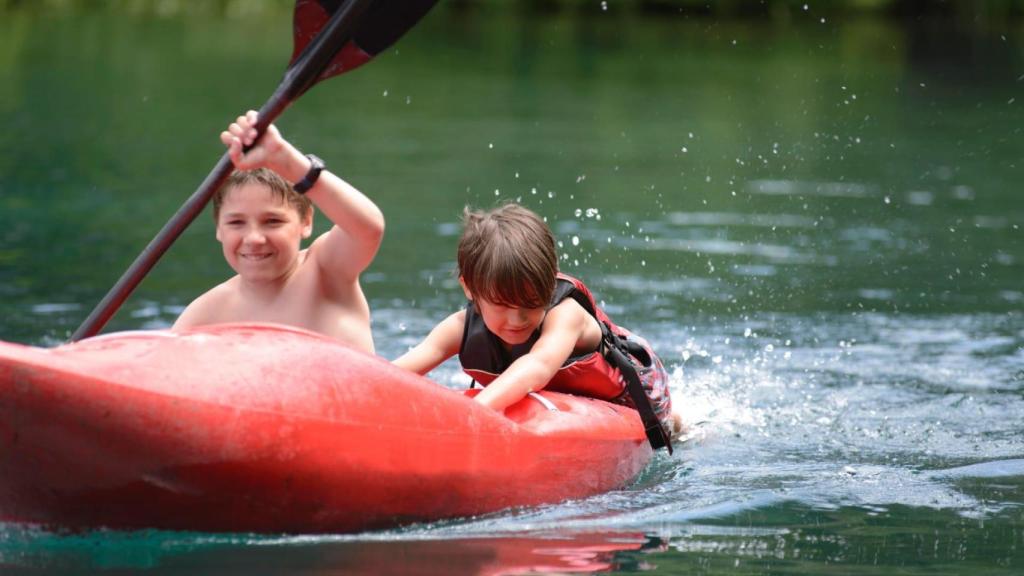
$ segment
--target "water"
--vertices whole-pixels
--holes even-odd
[[[674,456],[660,455],[633,486],[585,500],[366,534],[329,536],[261,536],[152,532],[64,534],[0,525],[0,564],[4,573],[227,574],[613,572],[771,574],[809,573],[1016,574],[1024,567],[1024,200],[1020,198],[1022,45],[1019,24],[1003,23],[979,30],[930,20],[919,25],[856,17],[819,19],[812,9],[787,23],[652,18],[621,10],[540,14],[503,6],[469,10],[443,5],[396,47],[365,68],[317,87],[281,118],[284,133],[375,198],[389,219],[386,241],[365,279],[379,354],[395,358],[461,302],[452,271],[460,208],[516,198],[546,216],[560,242],[563,268],[587,280],[614,318],[650,338],[671,371],[676,403],[699,430]],[[275,86],[290,45],[287,17],[270,10],[234,16],[61,10],[55,13],[8,8],[0,27],[0,339],[44,346],[63,341],[221,154],[215,133],[242,107],[257,107]],[[166,328],[189,300],[228,274],[205,214],[161,261],[109,328]],[[446,386],[466,385],[451,362],[432,375]]]

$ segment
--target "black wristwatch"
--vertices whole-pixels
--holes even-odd
[[[309,170],[302,180],[293,185],[294,190],[300,194],[304,194],[312,188],[318,179],[322,171],[325,167],[323,160],[312,154],[304,155],[310,160],[311,164]]]

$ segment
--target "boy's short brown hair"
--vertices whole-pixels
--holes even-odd
[[[213,214],[215,221],[219,220],[219,216],[222,205],[227,193],[236,188],[252,183],[258,183],[267,187],[275,197],[286,202],[297,211],[301,218],[312,214],[312,205],[310,200],[305,196],[295,192],[292,186],[276,173],[269,169],[263,167],[246,171],[237,170],[232,173],[223,186],[216,191],[212,199],[213,205]]]
[[[464,229],[458,245],[458,270],[468,289],[474,296],[499,305],[526,308],[547,307],[554,292],[558,267],[554,238],[549,228],[536,213],[517,204],[510,203],[488,211],[475,211],[466,206],[463,213]]]

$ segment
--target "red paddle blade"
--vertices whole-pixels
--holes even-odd
[[[354,28],[354,32],[315,81],[319,81],[357,68],[393,44],[425,15],[438,0],[375,0],[370,6]],[[294,15],[294,49],[290,65],[295,63],[309,44],[323,29],[329,20],[348,0],[297,0]]]

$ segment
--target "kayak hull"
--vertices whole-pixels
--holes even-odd
[[[482,407],[466,396],[316,334],[281,326],[248,324],[208,327],[178,334],[163,331],[118,333],[46,350],[0,342],[0,519],[72,528],[153,528],[185,530],[306,533],[360,531],[580,498],[621,487],[636,477],[652,457],[639,418],[634,410],[596,400],[542,392],[558,409],[554,412],[530,397],[501,413]]]

